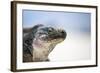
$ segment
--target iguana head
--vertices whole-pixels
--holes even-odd
[[[65,37],[66,39],[66,34],[65,30],[61,29],[59,29],[52,27],[46,27],[45,25],[41,25],[41,26],[37,28],[36,32],[34,34],[33,46],[37,46],[41,48],[44,48],[48,49],[52,48],[52,49],[59,43],[63,41],[64,41]],[[34,30],[33,31],[34,33]]]
[[[25,39],[24,37],[26,43],[30,45],[31,46],[32,44],[33,49],[34,50],[30,53],[32,53],[33,57],[33,61],[43,61],[47,60],[48,56],[53,49],[54,49],[56,45],[63,41],[64,41],[65,37],[66,39],[66,34],[65,30],[61,29],[58,29],[53,27],[49,27],[45,25],[40,24],[38,25],[37,25],[32,28],[28,30],[28,29],[25,31],[24,32],[28,31],[27,35],[24,35]],[[30,52],[32,49],[30,48],[29,48],[27,49],[31,49]]]

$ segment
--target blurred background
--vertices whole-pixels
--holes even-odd
[[[58,28],[63,29],[67,32],[67,36],[65,40],[61,43],[56,46],[54,50],[50,53],[49,57],[51,61],[72,61],[87,60],[91,59],[91,15],[90,13],[86,13],[72,12],[66,12],[56,11],[58,12],[52,11],[41,11],[23,10],[22,17],[23,28],[29,28],[34,26],[35,25],[40,24],[44,24],[46,26],[51,26],[55,28]]]

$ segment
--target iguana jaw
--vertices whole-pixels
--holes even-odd
[[[35,60],[36,61],[40,61],[38,60],[43,61],[44,61],[48,59],[48,56],[50,53],[54,48],[57,44],[58,43],[63,41],[63,39],[58,39],[60,40],[55,39],[57,40],[54,40],[47,42],[42,41],[38,40],[34,40],[32,45],[34,49],[33,52],[33,62]]]

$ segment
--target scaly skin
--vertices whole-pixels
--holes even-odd
[[[54,48],[57,44],[63,41],[64,41],[64,40],[66,37],[66,33],[65,31],[61,29],[57,29],[52,27],[47,27],[43,25],[39,24],[41,25],[37,25],[32,28],[25,30],[25,33],[24,34],[27,32],[26,36],[25,34],[23,38],[23,62],[38,62],[49,61],[48,56],[50,53]]]

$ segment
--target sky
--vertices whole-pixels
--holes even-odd
[[[42,11],[36,10],[38,11],[34,10],[23,10],[22,17],[23,27],[25,28],[29,27],[33,27],[34,25],[41,24],[52,26],[53,26],[57,27],[62,28],[68,31],[75,31],[79,32],[77,31],[84,32],[90,32],[91,28],[90,30],[91,26],[91,22],[90,24],[91,20],[90,22],[91,16],[91,14],[89,13],[84,13],[80,12],[82,13],[76,12],[68,12],[54,11]]]

